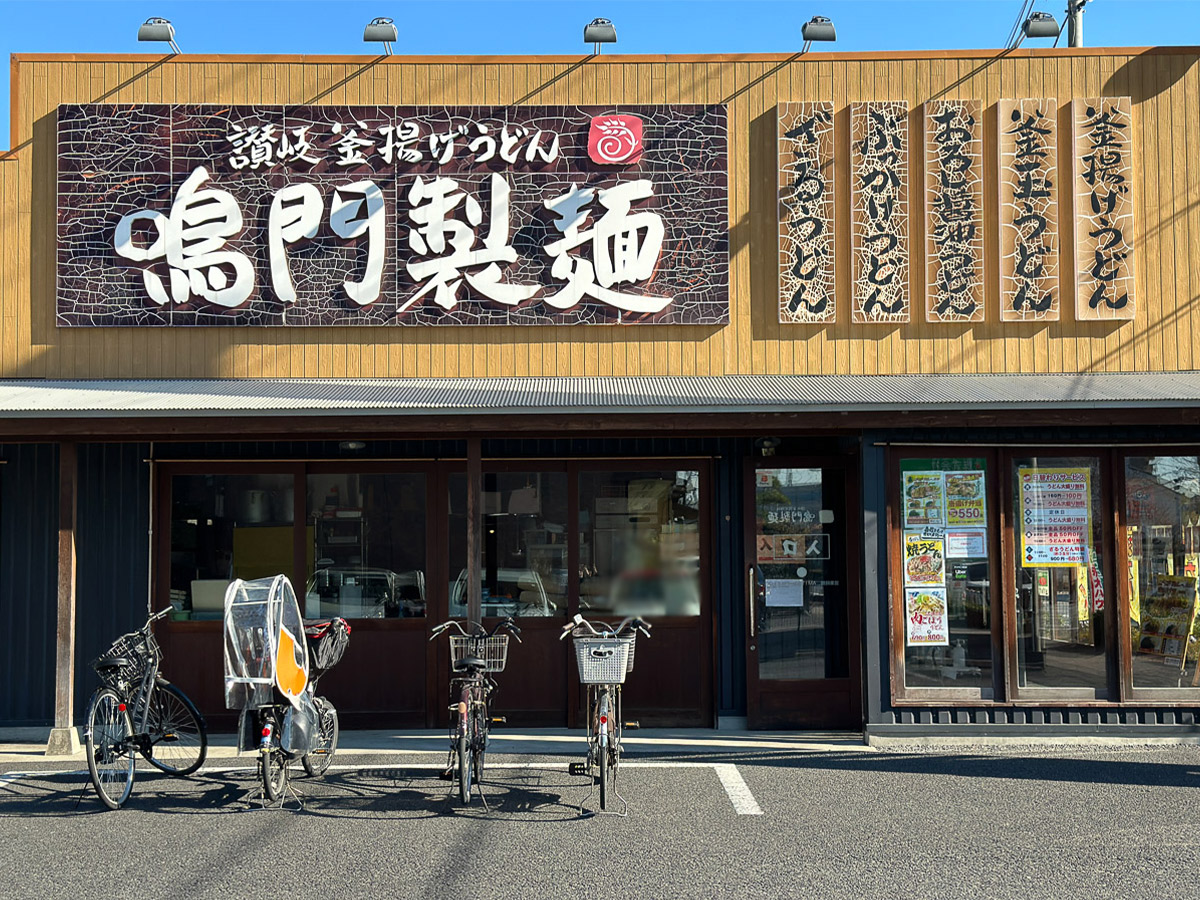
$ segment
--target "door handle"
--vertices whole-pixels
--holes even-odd
[[[748,591],[747,600],[749,634],[752,639],[755,635],[755,569],[753,565],[748,567],[747,587]]]

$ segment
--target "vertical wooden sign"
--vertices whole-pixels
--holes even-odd
[[[851,134],[852,321],[856,323],[908,322],[910,317],[908,255],[908,104],[902,101],[851,103]]]
[[[1059,232],[1057,190],[1056,100],[1052,98],[999,100],[1000,274],[1000,319],[1004,322],[1029,321],[1056,321],[1060,318],[1059,254]]]
[[[778,109],[778,229],[779,265],[779,322],[784,323],[811,323],[832,322],[836,319],[833,178],[834,132],[833,104],[828,102],[780,103]]]
[[[926,318],[927,322],[981,322],[985,317],[983,292],[982,153],[981,103],[977,100],[933,100],[925,105]]]
[[[1131,142],[1131,97],[1110,98],[1075,99],[1072,103],[1072,120],[1074,136],[1074,168],[1076,267],[1076,319],[1081,321],[1104,320],[1132,320],[1135,316],[1134,237]]]

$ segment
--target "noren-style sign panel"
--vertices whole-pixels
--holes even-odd
[[[58,215],[57,322],[60,326],[726,324],[729,320],[727,121],[725,105],[463,107],[151,105],[90,105],[58,107]]]
[[[780,275],[779,322],[784,323],[809,323],[834,322],[836,318],[834,200],[834,108],[831,102],[797,102],[778,104],[778,228]]]

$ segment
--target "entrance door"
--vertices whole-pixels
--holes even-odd
[[[847,510],[857,511],[857,493],[844,461],[760,459],[747,466],[746,579],[748,721],[751,728],[861,728],[859,625],[857,581],[852,575],[857,558],[857,529],[848,526]]]

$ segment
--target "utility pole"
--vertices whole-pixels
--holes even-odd
[[[1075,48],[1083,47],[1083,8],[1089,0],[1068,0],[1068,6],[1066,12],[1068,35],[1068,47]]]

